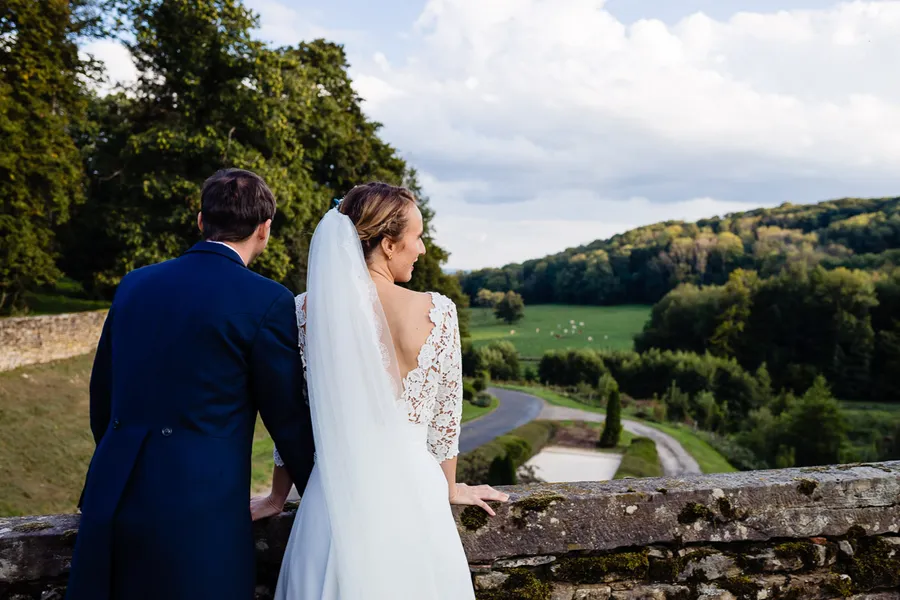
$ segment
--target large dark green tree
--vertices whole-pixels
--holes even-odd
[[[312,182],[302,164],[302,147],[284,115],[306,100],[300,93],[313,96],[311,85],[301,86],[284,74],[289,69],[282,57],[273,56],[249,35],[256,22],[253,15],[236,0],[126,0],[119,5],[134,38],[126,41],[139,72],[139,80],[129,91],[94,101],[92,134],[82,140],[89,152],[90,201],[68,231],[65,269],[101,292],[109,293],[127,271],[176,256],[198,239],[196,224],[200,189],[204,179],[223,166],[253,169],[265,178],[278,199],[276,234],[258,266],[264,273],[284,279],[292,265],[285,241],[277,232],[307,217],[310,198],[315,198]]]
[[[57,251],[54,229],[69,218],[71,207],[83,200],[83,177],[81,156],[73,140],[73,131],[81,125],[86,111],[85,90],[86,80],[96,75],[92,63],[79,57],[77,44],[80,38],[97,33],[99,22],[94,5],[87,0],[7,0],[0,5],[0,156],[0,313],[24,308],[24,293],[39,286],[54,283],[60,274],[55,262]]]

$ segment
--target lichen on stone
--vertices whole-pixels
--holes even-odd
[[[39,521],[35,521],[21,524],[12,528],[13,532],[22,533],[34,532],[49,529],[50,529],[54,526],[50,523]]]
[[[532,572],[526,569],[514,569],[508,572],[509,576],[498,589],[485,590],[476,592],[476,599],[481,600],[551,600],[552,588],[550,584],[542,581]]]
[[[65,531],[61,534],[60,538],[63,543],[74,546],[77,537],[78,531],[77,529],[73,529]]]
[[[489,516],[481,507],[473,506],[468,506],[462,512],[459,519],[461,524],[469,531],[476,531],[487,524]]]
[[[572,583],[601,583],[607,575],[614,574],[625,578],[646,579],[649,570],[648,549],[644,549],[639,551],[614,553],[587,557],[573,557],[560,559],[553,569],[556,579]]]
[[[678,516],[679,523],[686,525],[692,524],[701,519],[711,522],[714,517],[713,512],[707,507],[701,504],[693,502],[695,503],[687,503]]]

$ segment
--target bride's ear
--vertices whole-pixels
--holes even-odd
[[[391,259],[393,255],[396,250],[396,243],[392,240],[384,236],[381,241],[381,248],[384,253],[386,258]]]

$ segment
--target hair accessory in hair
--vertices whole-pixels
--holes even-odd
[[[334,208],[338,208],[343,200],[343,198],[335,198],[332,200],[332,204]]]

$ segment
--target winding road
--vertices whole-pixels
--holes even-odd
[[[463,425],[460,440],[460,451],[467,452],[535,419],[556,420],[577,420],[591,422],[602,422],[606,419],[604,414],[571,408],[549,405],[541,399],[526,393],[490,387],[489,391],[499,399],[499,408],[478,419]],[[656,445],[665,476],[698,474],[702,473],[696,461],[675,438],[659,430],[639,422],[622,419],[623,428],[631,433],[653,439]]]

